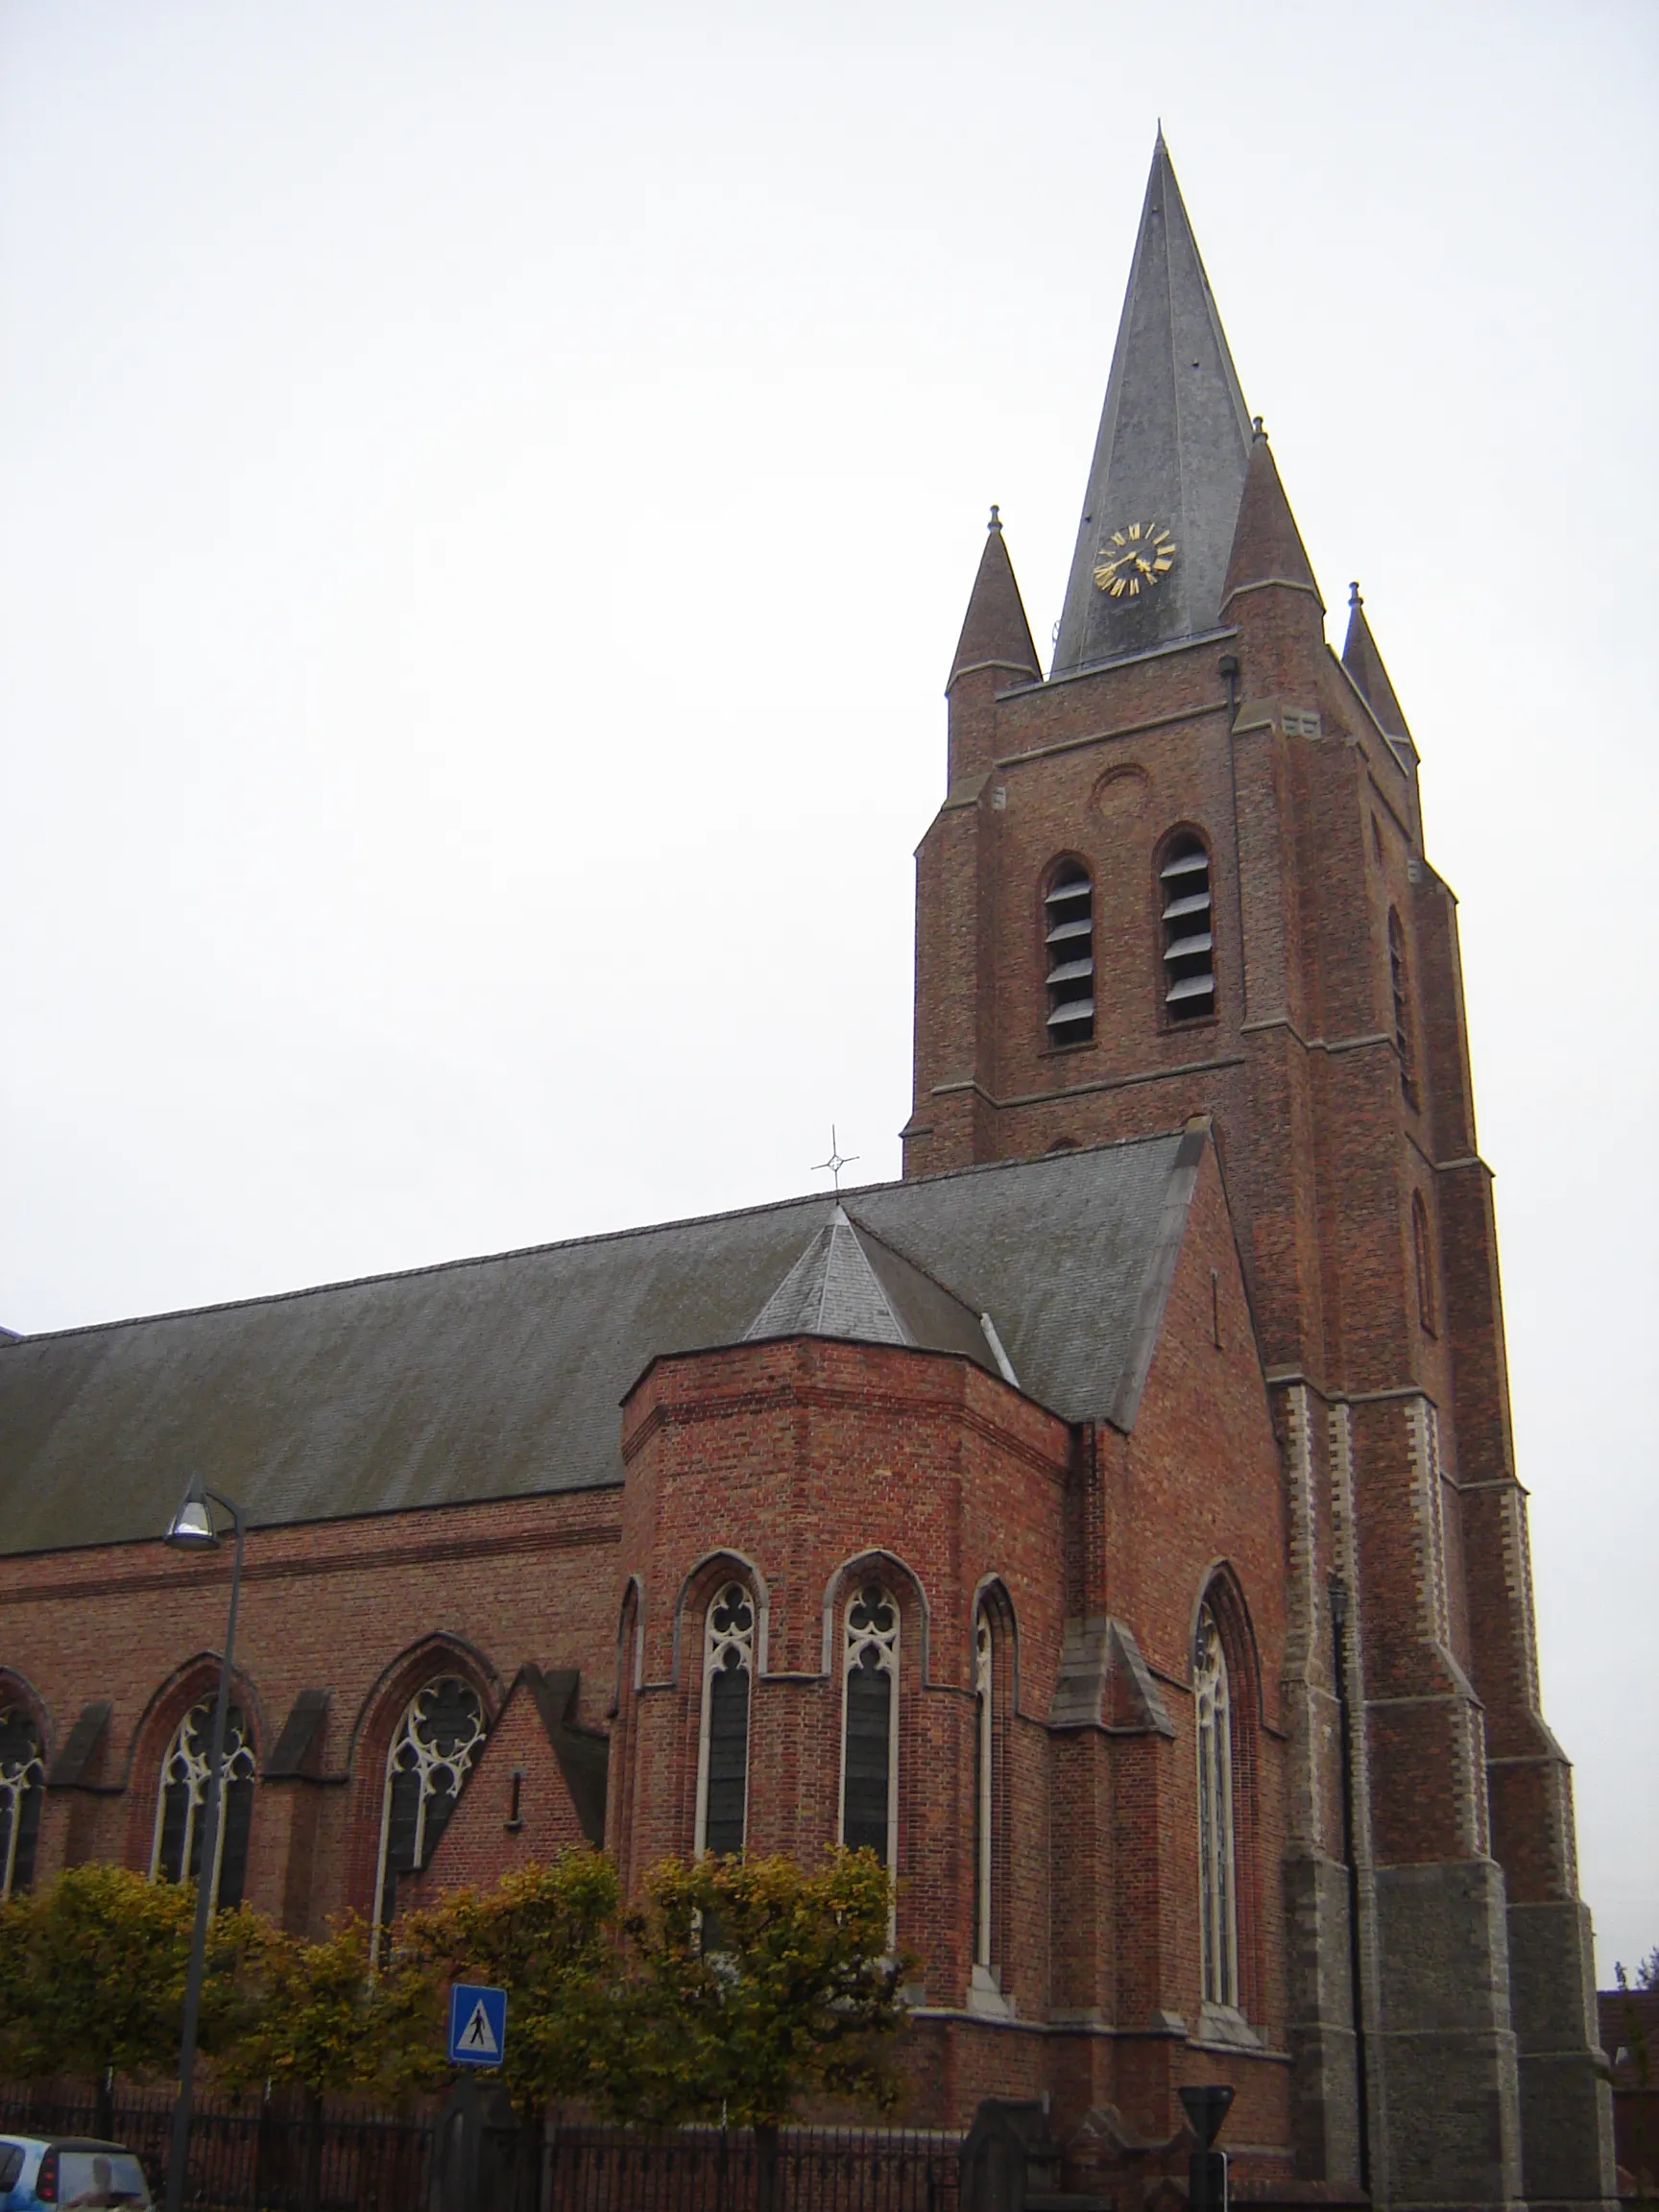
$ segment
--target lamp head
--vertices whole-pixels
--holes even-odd
[[[219,1540],[199,1477],[192,1477],[183,1500],[164,1536],[164,1543],[180,1551],[196,1551],[218,1548]]]

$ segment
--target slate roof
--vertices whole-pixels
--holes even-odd
[[[772,1294],[834,1222],[835,1197],[818,1196],[229,1305],[34,1336],[0,1345],[0,1553],[153,1538],[170,1517],[192,1471],[239,1498],[256,1527],[619,1483],[619,1403],[655,1356],[739,1342]],[[1067,1418],[1133,1416],[1202,1143],[1178,1134],[843,1192],[841,1201],[888,1304],[919,1343],[993,1362],[972,1324],[987,1310],[1026,1393]]]
[[[957,1352],[997,1372],[984,1328],[971,1309],[896,1251],[852,1222],[838,1203],[830,1218],[818,1232],[744,1333],[746,1340],[812,1334]]]
[[[1243,490],[1251,432],[1245,402],[1162,132],[1157,138],[1051,668],[1052,677],[1213,631],[1219,624],[1223,582]],[[1132,523],[1168,528],[1176,545],[1175,565],[1155,588],[1133,598],[1111,599],[1094,585],[1094,570],[1108,535]]]

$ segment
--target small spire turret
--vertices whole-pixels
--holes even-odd
[[[1041,681],[1041,668],[1006,545],[998,506],[992,505],[981,559],[946,688],[948,693],[969,670],[986,668],[1001,673],[1001,688],[1022,680]]]
[[[1411,743],[1410,733],[1365,614],[1363,598],[1358,582],[1351,583],[1349,622],[1341,657],[1342,664],[1370,708],[1384,734]]]

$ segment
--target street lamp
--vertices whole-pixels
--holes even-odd
[[[217,1550],[221,1540],[210,1507],[216,1505],[230,1517],[235,1538],[226,1639],[212,1729],[197,1896],[181,2031],[179,2083],[166,2184],[165,2212],[180,2212],[191,2125],[194,2071],[207,1934],[215,1898],[222,1795],[222,1770],[244,1543],[244,1517],[241,1507],[193,1477],[180,1505],[162,1541],[186,1553]]]

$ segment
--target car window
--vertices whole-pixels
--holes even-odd
[[[66,2209],[71,2206],[95,2207],[129,2206],[149,2208],[151,2201],[140,2165],[132,2154],[120,2152],[63,2151],[60,2154],[59,2203]]]
[[[16,2184],[22,2169],[25,2153],[23,2147],[17,2144],[0,2141],[0,2190],[9,2191]]]

